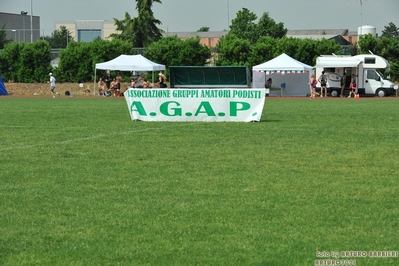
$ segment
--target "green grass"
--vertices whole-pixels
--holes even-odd
[[[0,97],[0,265],[313,265],[320,251],[399,251],[399,101],[382,99],[293,100],[267,98],[261,123],[194,123],[132,122],[124,99],[90,99],[68,98],[46,99],[17,99]],[[399,265],[399,258],[367,258],[353,258],[360,265]]]

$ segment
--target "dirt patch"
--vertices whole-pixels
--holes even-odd
[[[52,96],[49,83],[22,83],[4,82],[6,88],[8,92],[10,97],[43,97]],[[65,91],[68,91],[72,94],[79,96],[94,96],[94,83],[57,83],[55,91],[59,93],[61,96],[65,96]],[[127,83],[121,83],[121,89],[123,92],[129,84]],[[98,95],[98,88],[96,88],[96,95]],[[86,93],[88,89],[91,93]]]
[[[4,82],[5,85],[10,97],[20,98],[37,97],[51,97],[53,96],[51,92],[49,83],[22,83]],[[90,97],[94,96],[94,83],[57,83],[55,92],[59,92],[61,97],[65,97],[65,91],[68,91],[76,96]],[[272,97],[268,96],[267,99],[304,99],[308,100],[309,97],[291,97],[283,96],[285,97],[274,96]],[[394,96],[386,97],[382,98],[373,96],[361,97],[361,99],[394,99],[399,100],[399,97]],[[130,83],[121,83],[121,91],[123,92]],[[321,100],[334,99],[341,100],[345,98],[337,97],[328,97],[325,99],[319,99]],[[96,96],[98,96],[98,88],[96,88]],[[86,93],[86,90],[90,90],[90,94]]]

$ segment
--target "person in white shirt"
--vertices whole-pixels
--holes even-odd
[[[55,94],[55,90],[54,92],[55,89],[55,86],[56,80],[54,76],[53,77],[52,73],[49,73],[50,79],[50,87],[52,94],[56,95]]]

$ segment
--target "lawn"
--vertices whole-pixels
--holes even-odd
[[[0,265],[315,265],[317,260],[334,259],[335,251],[340,255],[338,260],[347,260],[358,265],[399,265],[399,257],[372,258],[369,251],[399,251],[399,100],[370,98],[352,99],[295,99],[267,98],[261,123],[226,123],[132,122],[124,99],[84,98],[5,98],[0,98]],[[364,251],[367,255],[362,257],[344,251]]]

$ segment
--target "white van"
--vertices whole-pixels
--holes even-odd
[[[395,95],[397,87],[390,81],[384,78],[383,74],[381,74],[377,69],[386,69],[390,67],[390,65],[387,60],[380,56],[372,54],[360,54],[362,55],[348,56],[325,55],[321,56],[316,59],[316,78],[318,79],[322,72],[324,70],[327,77],[327,90],[330,95],[334,97],[339,96],[341,92],[340,80],[344,73],[346,73],[345,90],[344,94],[349,91],[349,85],[352,73],[356,75],[357,91],[360,95],[376,95],[380,97]],[[320,91],[320,83],[318,83],[316,90]]]

